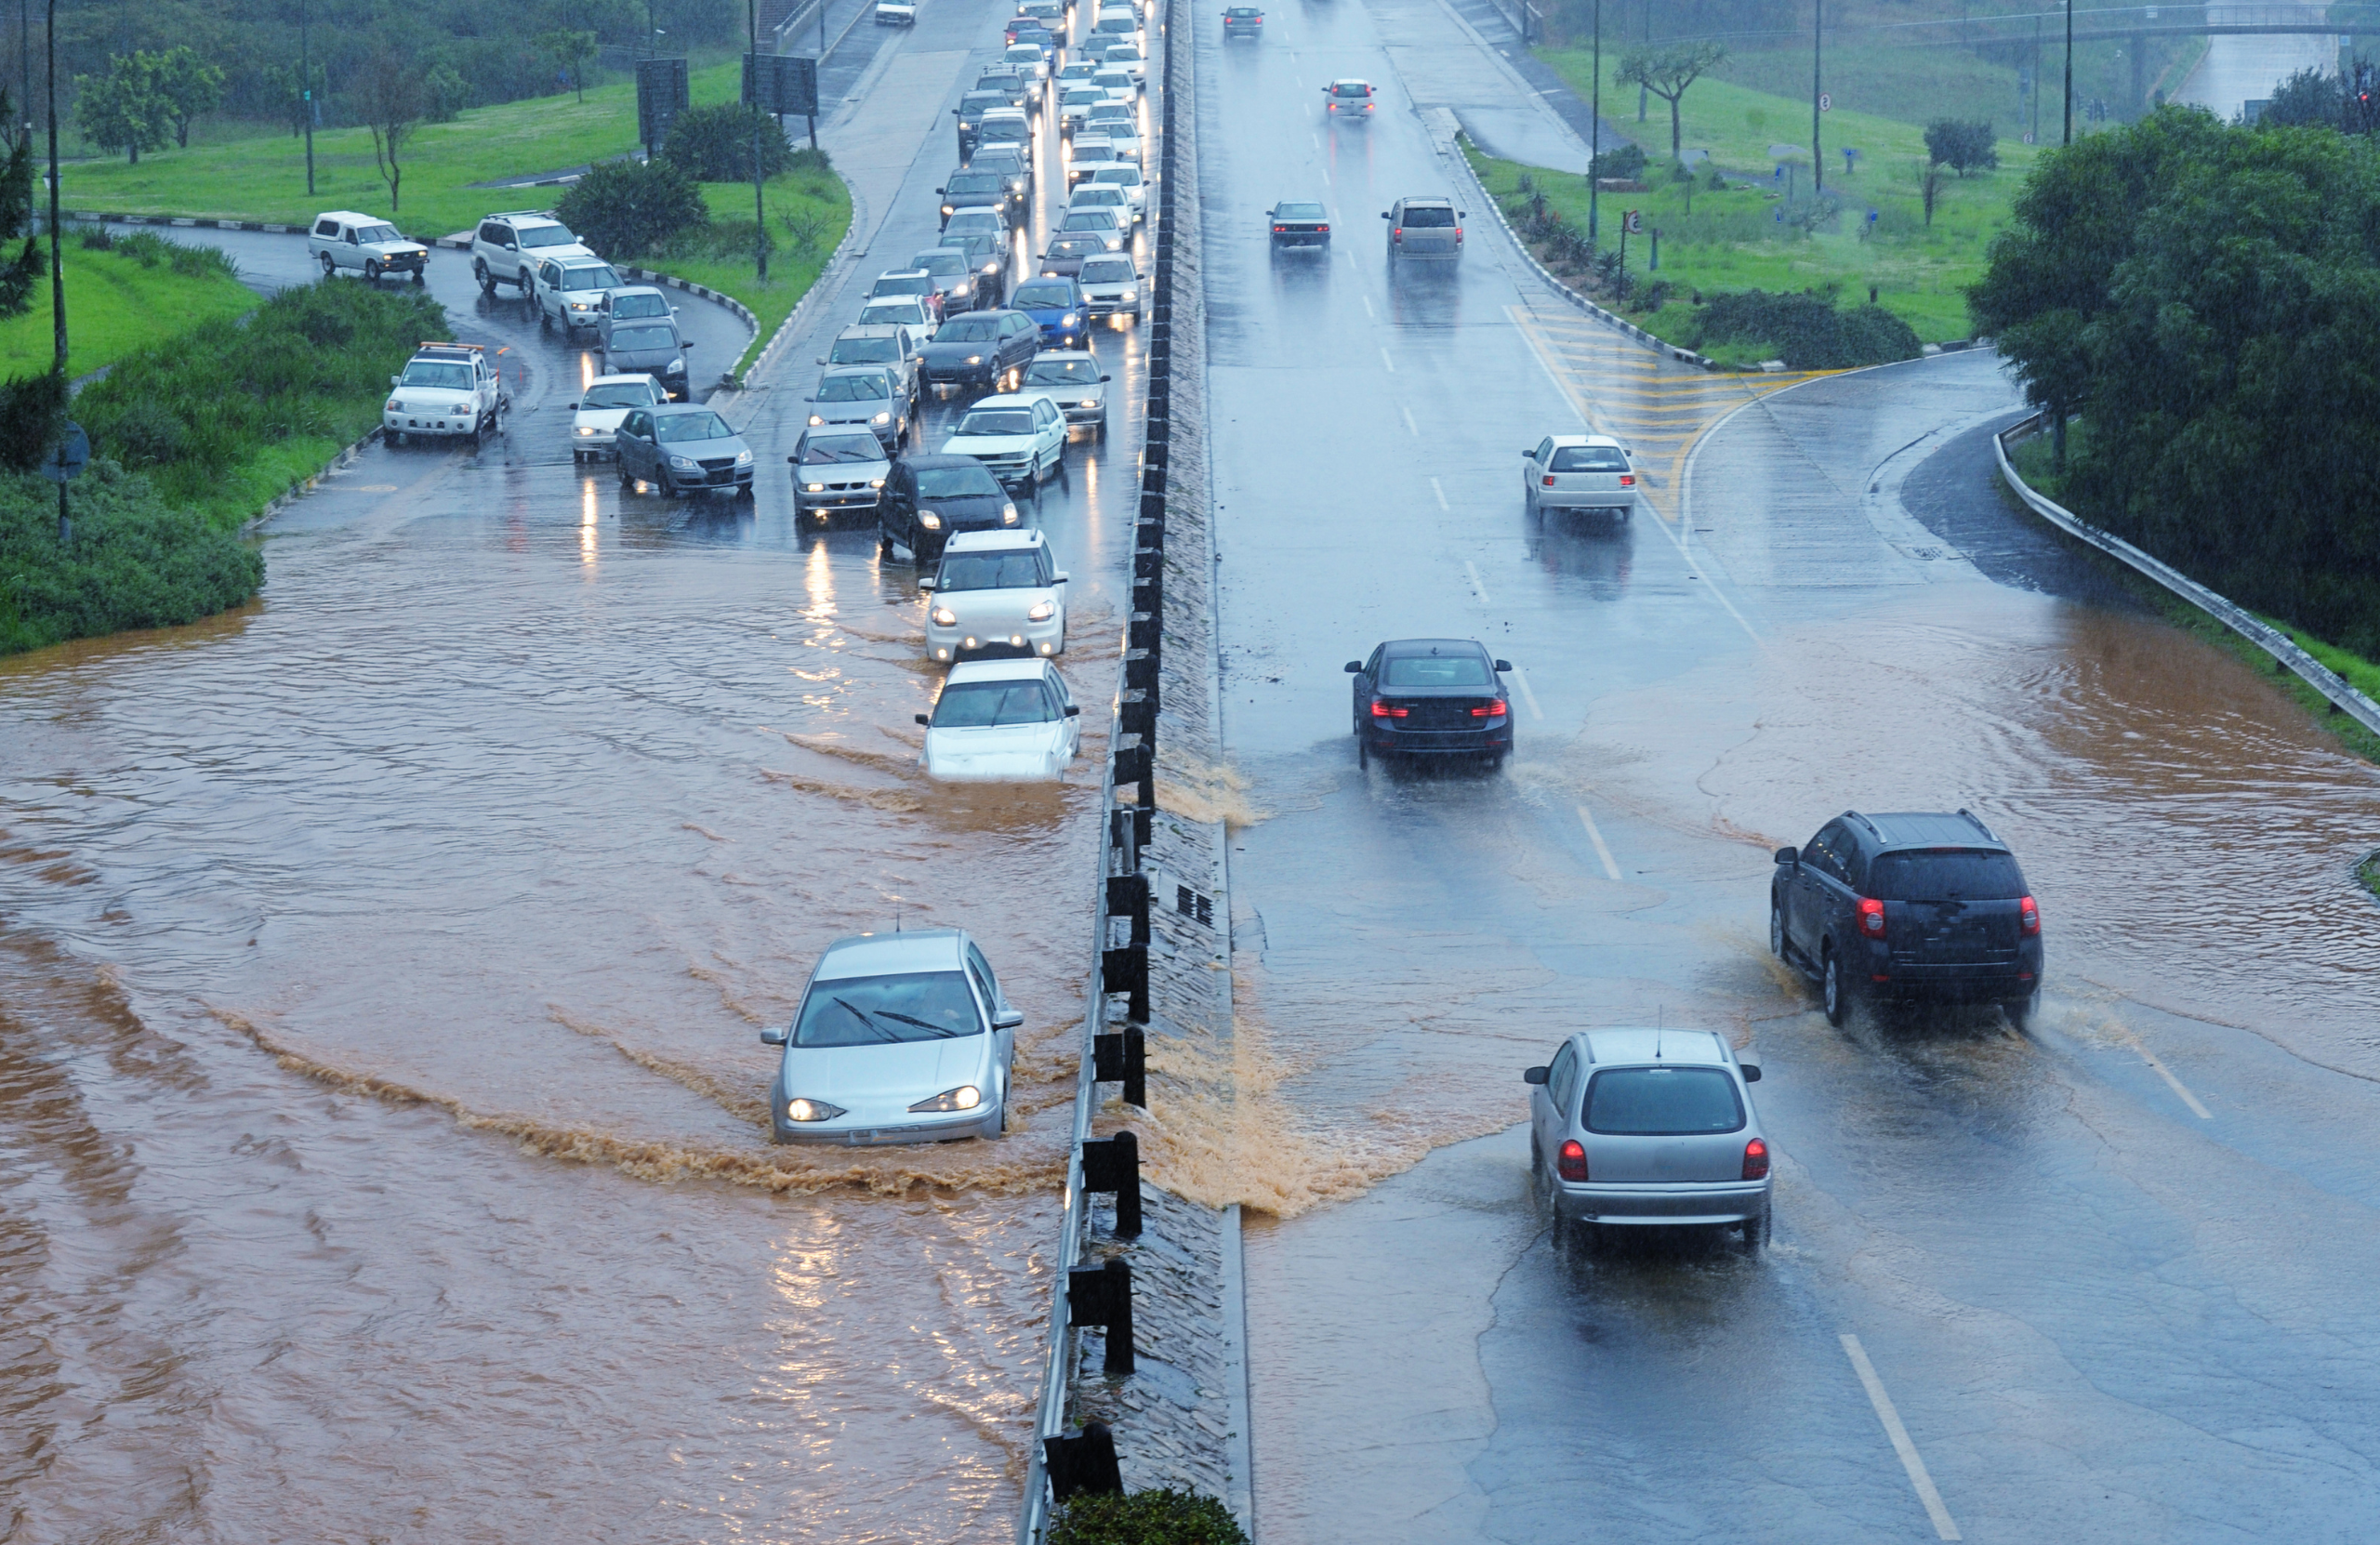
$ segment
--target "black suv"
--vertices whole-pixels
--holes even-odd
[[[1827,1019],[1840,1026],[1857,996],[1900,1001],[1999,1002],[2012,1023],[2022,1029],[2037,1003],[2043,961],[2040,912],[2013,854],[1979,818],[1964,809],[1956,812],[1865,814],[1850,811],[1823,826],[1805,847],[1778,849],[1771,888],[1770,944],[1777,956],[1819,981]]]

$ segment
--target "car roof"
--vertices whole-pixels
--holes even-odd
[[[954,666],[945,680],[945,686],[976,680],[1004,680],[1042,678],[1055,674],[1054,667],[1047,659],[1029,658],[972,661]]]
[[[503,212],[484,217],[487,220],[501,220],[513,225],[516,229],[544,225],[562,225],[561,221],[549,213],[528,211]]]
[[[587,383],[587,387],[612,384],[651,383],[652,376],[645,372],[632,372],[602,375],[597,376]]]
[[[615,297],[635,295],[649,295],[667,298],[657,286],[641,285],[627,285],[616,287],[613,292]]]
[[[995,551],[1023,550],[1045,545],[1047,535],[1037,529],[1026,528],[958,533],[947,538],[944,552]]]
[[[1385,655],[1391,657],[1444,654],[1474,653],[1484,655],[1488,652],[1477,640],[1445,639],[1412,639],[1385,641],[1382,646]]]
[[[851,338],[898,337],[905,330],[900,324],[854,324],[845,326],[837,336],[836,341]]]
[[[1726,1038],[1716,1032],[1689,1028],[1630,1027],[1586,1030],[1573,1036],[1591,1063],[1623,1065],[1659,1063],[1721,1066],[1735,1060]]]
[[[813,980],[841,980],[860,976],[963,969],[966,934],[955,928],[886,933],[867,933],[840,940],[827,946],[813,972]]]
[[[1035,356],[1033,363],[1054,362],[1059,363],[1097,363],[1096,356],[1086,350],[1041,350]]]
[[[1041,390],[1032,390],[987,395],[968,405],[968,413],[982,408],[1005,408],[1027,406],[1037,402],[1045,401],[1055,402],[1051,393]]]
[[[657,415],[668,416],[683,416],[696,412],[716,412],[705,403],[684,403],[656,404],[653,411]]]
[[[1846,810],[1844,819],[1867,828],[1880,848],[1937,847],[1988,848],[2004,851],[2005,846],[1977,816],[1964,809],[1953,812],[1906,812],[1865,813]]]
[[[902,458],[911,469],[931,469],[968,466],[982,468],[983,464],[977,457],[959,454],[932,453],[929,454],[914,454]]]
[[[1554,449],[1587,445],[1606,446],[1624,449],[1619,441],[1610,436],[1581,434],[1556,434],[1549,437]]]
[[[1408,207],[1438,205],[1452,206],[1451,199],[1438,195],[1407,197],[1397,201]]]
[[[314,218],[316,224],[324,219],[336,219],[348,222],[394,224],[390,218],[350,210],[329,210],[321,212]]]
[[[921,268],[909,268],[885,271],[878,275],[879,281],[890,278],[906,279],[908,278],[932,277],[929,271]]]

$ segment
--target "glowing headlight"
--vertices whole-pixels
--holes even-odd
[[[751,465],[753,458],[753,454],[748,448],[740,452],[736,456],[735,465],[740,466]]]
[[[970,365],[973,365],[982,363],[982,357],[979,355],[968,357],[966,363]]]
[[[804,485],[805,491],[813,494],[824,492],[825,486],[822,482],[812,482]]]
[[[584,302],[571,302],[570,309],[574,310],[584,311],[591,309],[590,304]]]
[[[843,1109],[826,1103],[804,1098],[796,1098],[787,1103],[787,1113],[788,1119],[798,1122],[816,1122],[828,1120],[845,1114]]]
[[[592,426],[580,426],[575,429],[575,433],[580,436],[593,436],[597,431]]]
[[[821,416],[813,412],[809,417],[808,423],[813,427],[823,426],[826,421]]]
[[[1038,602],[1028,610],[1027,620],[1034,622],[1047,621],[1054,615],[1054,605],[1052,601],[1046,600]]]
[[[1085,399],[1078,405],[1083,408],[1095,408],[1101,405],[1099,399]]]
[[[873,422],[879,425],[888,423],[892,420],[889,411],[883,411],[874,416]]]
[[[931,613],[931,620],[938,627],[957,627],[957,619],[954,612],[946,608],[937,607]]]
[[[918,518],[923,529],[931,531],[940,530],[942,523],[938,513],[929,510],[919,510]]]
[[[1064,327],[1072,327],[1078,323],[1078,317],[1077,313],[1070,311],[1064,314],[1060,320],[1059,326]]]
[[[1014,524],[1018,518],[1017,512],[1013,502],[1003,504],[1002,510],[1002,524]]]
[[[697,469],[698,464],[694,459],[673,454],[669,459],[671,467],[682,469]]]
[[[907,1108],[914,1113],[931,1113],[972,1110],[982,1103],[982,1095],[979,1089],[971,1085],[945,1091],[928,1100],[919,1102]]]
[[[1112,236],[1107,239],[1107,249],[1111,251],[1119,250],[1123,244],[1123,238],[1119,236]]]
[[[869,486],[873,489],[881,489],[884,485],[886,480],[880,478],[869,480]]]
[[[1127,303],[1135,301],[1137,297],[1137,293],[1135,289],[1127,288],[1120,293],[1119,300]]]

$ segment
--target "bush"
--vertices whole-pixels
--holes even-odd
[[[1593,158],[1592,172],[1593,177],[1634,180],[1640,178],[1647,164],[1647,156],[1642,148],[1633,143],[1614,150],[1598,153]]]
[[[125,629],[184,625],[239,604],[255,595],[263,581],[263,561],[257,550],[192,512],[173,508],[149,482],[101,459],[69,487],[75,539],[62,548],[57,539],[56,486],[34,475],[0,479],[0,654]]]
[[[1998,167],[1994,130],[1990,123],[1938,119],[1928,124],[1923,131],[1929,156],[1935,162],[1951,166],[1962,178],[1971,170],[1987,170]]]
[[[1750,349],[1756,345],[1795,370],[1847,368],[1919,357],[1923,347],[1910,324],[1880,306],[1836,307],[1832,295],[1812,292],[1775,294],[1753,290],[1712,296],[1699,311],[1691,347],[1705,352],[1728,345]]]
[[[709,217],[699,186],[678,163],[658,158],[646,164],[624,159],[593,166],[558,203],[555,215],[594,250],[615,262],[628,262],[653,251],[687,231],[707,225]]]
[[[1248,1538],[1223,1503],[1212,1498],[1167,1488],[1123,1495],[1078,1496],[1057,1512],[1049,1535],[1049,1545],[1249,1545]]]
[[[774,177],[790,168],[794,156],[774,117],[739,102],[691,109],[675,116],[661,153],[697,181],[752,181],[753,152],[757,138],[760,153],[762,177]]]
[[[49,371],[36,375],[11,378],[0,386],[0,466],[28,472],[39,465],[63,430],[68,392],[64,377]]]

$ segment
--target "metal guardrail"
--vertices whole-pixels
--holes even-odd
[[[2046,416],[2038,414],[1994,436],[1995,456],[2004,482],[2034,512],[2062,531],[2115,558],[2213,616],[2258,647],[2328,699],[2335,711],[2344,713],[2375,734],[2380,734],[2380,705],[2338,676],[2278,629],[2148,553],[2086,522],[2032,489],[2016,470],[2007,452],[2011,440],[2029,430],[2039,431]]]

